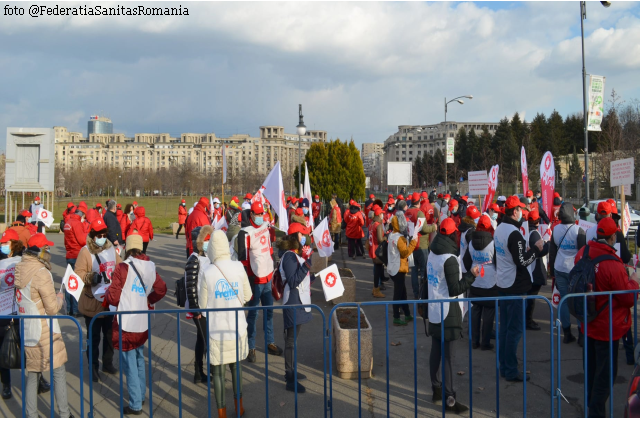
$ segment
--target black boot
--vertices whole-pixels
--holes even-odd
[[[3,384],[2,395],[2,399],[6,400],[11,398],[12,396],[11,386],[8,384]]]
[[[294,382],[294,377],[293,372],[287,372],[285,375],[286,386],[286,390],[289,391],[295,392],[296,390],[296,382]],[[305,393],[306,389],[303,385],[298,382],[297,385],[297,393]]]
[[[464,405],[459,402],[458,402],[456,398],[452,396],[449,396],[446,403],[445,410],[451,412],[458,414],[468,411],[469,408],[465,405]]]
[[[92,371],[92,381],[95,383],[100,382],[100,376],[98,371],[99,371],[97,366],[93,366]]]
[[[433,391],[432,400],[433,403],[437,403],[442,401],[442,388],[440,387],[432,387]]]
[[[37,394],[41,394],[46,393],[50,391],[50,384],[46,381],[42,375],[40,375],[39,380],[37,392]]]
[[[567,328],[563,328],[564,334],[564,338],[563,343],[568,344],[576,341],[576,338],[572,335],[571,328],[569,327]]]
[[[583,348],[584,346],[584,337],[583,333],[579,330],[578,343],[579,346]]]

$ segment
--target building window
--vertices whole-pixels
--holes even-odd
[[[406,161],[406,157],[404,157],[403,156],[402,161]]]
[[[403,136],[402,139],[404,141],[406,141],[406,136]]]
[[[412,137],[407,138],[409,139],[410,142],[412,139]]]

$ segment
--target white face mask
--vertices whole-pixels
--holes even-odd
[[[519,222],[522,218],[522,210],[519,210],[519,214],[516,220],[517,221]]]
[[[498,218],[498,214],[494,212],[495,213],[491,214],[491,218],[494,220],[497,220]]]
[[[95,243],[100,247],[104,246],[104,245],[106,242],[106,237],[102,237],[104,238],[99,238],[95,239]]]

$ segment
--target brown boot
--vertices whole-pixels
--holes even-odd
[[[378,288],[373,288],[373,289],[372,293],[373,297],[378,298],[385,298],[385,295],[381,293],[380,289]]]
[[[243,416],[245,412],[243,407],[243,403],[242,396],[239,401],[240,417],[242,417]],[[236,414],[238,410],[238,401],[235,397],[234,399],[234,409],[236,410]]]
[[[226,407],[225,408],[219,409],[218,410],[218,418],[227,418],[227,414]]]

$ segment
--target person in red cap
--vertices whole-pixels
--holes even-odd
[[[475,230],[468,232],[466,236],[469,236],[468,247],[463,257],[463,265],[466,272],[477,266],[484,269],[484,274],[477,277],[471,285],[468,297],[475,298],[485,298],[498,297],[497,277],[495,263],[495,249],[493,237],[494,231],[490,218],[486,215],[481,215],[478,220]],[[490,342],[495,316],[495,301],[478,301],[472,303],[471,310],[471,335],[473,339],[472,349],[490,350],[495,347]],[[470,209],[475,206],[471,206],[467,211],[468,215]]]
[[[584,230],[575,224],[574,206],[570,203],[563,203],[558,212],[558,217],[560,221],[553,230],[549,254],[549,268],[550,276],[555,279],[555,285],[560,293],[561,298],[569,293],[570,285],[569,275],[575,264],[574,260],[577,253],[586,243],[586,234]],[[569,304],[563,304],[560,311],[559,316],[564,332],[564,343],[570,343],[576,340],[571,331],[571,319],[569,311]]]
[[[63,211],[62,215],[63,219],[62,222],[66,221],[68,215],[72,214],[75,210],[76,207],[75,206],[72,202],[70,202],[67,204],[67,208]],[[63,224],[61,224],[61,229],[63,228]]]
[[[98,213],[98,215],[102,217],[103,215],[103,207],[101,203],[96,203],[94,210]]]
[[[346,225],[345,233],[348,240],[348,256],[354,259],[358,256],[366,257],[364,254],[364,248],[362,242],[362,238],[364,237],[364,233],[362,229],[365,223],[363,215],[358,204],[354,202],[344,214],[344,221]]]
[[[530,212],[534,211],[538,211],[539,216],[541,221],[546,224],[551,223],[547,215],[542,208],[537,198],[535,198],[532,190],[528,190],[526,194],[526,198],[528,199],[529,207]]]
[[[466,209],[465,214],[458,228],[457,237],[456,237],[459,242],[460,252],[460,256],[462,260],[468,248],[469,241],[471,240],[471,235],[475,229],[481,215],[479,210],[473,205]]]
[[[80,205],[73,214],[68,215],[63,228],[66,263],[75,269],[76,262],[79,252],[86,244],[88,232],[83,221],[87,207]],[[75,317],[79,317],[78,302],[71,294],[65,292],[65,298],[67,309],[67,314]]]
[[[451,218],[459,229],[462,221],[461,219],[459,201],[452,199],[448,203],[446,210],[447,217]],[[455,236],[457,236],[458,240],[459,245],[459,233]]]
[[[532,285],[531,289],[527,295],[538,295],[542,286],[546,285],[547,279],[547,268],[545,258],[548,252],[549,245],[545,245],[543,250],[536,259],[536,261],[527,268],[532,276]],[[538,230],[541,220],[538,210],[532,210],[529,215],[528,220],[529,231],[528,242],[529,247],[534,247],[538,240],[542,240],[542,235]],[[536,299],[530,297],[527,301],[525,316],[526,320],[526,330],[539,330],[541,329],[537,322],[533,319],[533,315]]]
[[[85,284],[78,303],[79,312],[84,316],[87,332],[91,331],[92,349],[91,360],[92,366],[91,370],[93,383],[100,381],[99,368],[99,350],[101,339],[103,343],[102,356],[102,371],[112,375],[118,372],[113,365],[114,349],[111,338],[113,316],[96,316],[101,313],[109,310],[108,306],[103,306],[104,294],[104,286],[111,283],[113,273],[116,267],[122,261],[113,244],[108,240],[108,227],[102,218],[97,218],[90,225],[90,231],[86,239],[86,244],[80,251],[75,262],[74,271],[82,280]],[[87,351],[87,358],[91,355]],[[91,325],[94,316],[96,318]]]
[[[178,215],[178,222],[179,226],[177,231],[176,234],[176,239],[178,239],[180,231],[181,231],[186,221],[187,216],[186,203],[186,202],[183,198],[179,206]]]
[[[253,296],[247,305],[253,307],[262,304],[262,306],[273,306],[271,283],[274,269],[272,256],[273,252],[269,228],[269,224],[264,222],[264,208],[261,201],[254,201],[251,206],[249,217],[249,225],[242,228],[237,236],[238,260],[243,264],[251,285]],[[256,325],[258,310],[251,310],[247,315],[247,329],[249,344],[249,354],[247,359],[251,364],[256,362]],[[266,324],[267,348],[269,354],[280,356],[283,351],[275,344],[273,332],[273,309],[268,309],[264,320]]]
[[[589,400],[587,404],[589,417],[606,417],[606,403],[610,396],[610,368],[615,379],[617,377],[619,340],[627,334],[631,327],[633,315],[630,309],[636,304],[636,296],[632,293],[622,293],[611,296],[611,304],[609,308],[609,295],[595,296],[596,318],[588,323],[587,334],[586,389]],[[603,255],[609,257],[596,265],[593,292],[627,291],[638,290],[639,286],[638,276],[635,272],[629,277],[625,265],[615,253],[616,236],[618,227],[612,219],[607,217],[600,220],[597,225],[597,240],[590,241],[576,254],[575,263],[579,262],[584,256],[593,260]],[[611,325],[609,321],[610,315],[612,320]]]
[[[185,224],[185,230],[187,258],[193,251],[192,232],[196,227],[200,227],[208,225],[211,225],[209,217],[210,200],[206,197],[201,197],[191,213],[187,218]],[[227,221],[230,227],[231,224],[230,217]],[[236,204],[234,209],[238,209]],[[231,211],[231,207],[228,212]],[[231,206],[233,206],[232,202]]]
[[[420,276],[424,281],[426,278],[426,267],[429,244],[429,235],[437,230],[437,225],[427,221],[427,217],[420,204],[420,195],[414,192],[411,199],[412,203],[411,208],[407,209],[405,213],[406,220],[416,226],[421,219],[423,219],[423,224],[419,234],[419,241],[413,253],[414,265],[411,269],[411,282],[414,299],[420,299]],[[433,210],[431,207],[431,216],[433,216]]]
[[[487,210],[486,214],[490,217],[494,230],[498,228],[496,227],[501,223],[502,219],[503,212],[500,206],[496,203],[491,203],[493,204],[490,204]]]
[[[383,284],[384,272],[384,264],[376,257],[375,253],[378,247],[386,238],[384,227],[383,212],[379,205],[372,205],[373,218],[368,228],[369,237],[367,243],[367,249],[370,257],[373,263],[373,278],[374,286],[372,292],[372,296],[376,298],[384,298],[385,296],[380,292],[381,288],[386,289]]]
[[[430,375],[434,401],[445,399],[446,404],[445,409],[458,414],[467,411],[468,407],[457,401],[455,392],[453,388],[452,351],[452,342],[461,338],[463,314],[459,303],[447,303],[443,304],[428,304],[429,334],[432,338],[429,362],[430,370]],[[439,231],[431,245],[427,264],[428,278],[428,300],[440,300],[453,299],[460,295],[464,295],[479,274],[479,266],[474,266],[465,274],[461,274],[461,267],[457,255],[456,234],[458,228],[452,218],[448,218],[442,221]],[[444,363],[445,379],[440,378],[440,363]],[[444,349],[444,360],[442,360],[442,353]],[[444,328],[444,337],[441,333]]]
[[[16,219],[9,228],[15,231],[18,235],[25,248],[27,247],[28,241],[32,235],[29,228],[26,227],[27,223],[24,215],[22,211],[16,218]]]
[[[24,219],[24,226],[29,232],[31,237],[38,233],[38,225],[35,224],[31,222],[33,217],[32,213],[26,210],[22,210],[20,214],[17,219],[19,219],[21,215]]]
[[[334,244],[334,250],[338,250],[340,246],[341,230],[342,218],[341,208],[337,200],[337,196],[334,194],[330,202],[330,206],[331,208],[329,218],[329,228]]]
[[[404,195],[402,194],[397,194],[399,195],[395,198],[398,200],[405,200]]]
[[[316,194],[314,198],[314,202],[312,204],[312,213],[314,222],[314,226],[317,227],[320,221],[320,213],[322,208],[322,204],[320,201],[319,195]]]
[[[497,284],[500,289],[500,295],[515,296],[524,296],[530,291],[532,284],[531,277],[527,267],[535,262],[544,248],[543,241],[539,241],[527,251],[527,243],[520,230],[522,222],[522,210],[525,206],[517,196],[509,196],[505,202],[505,211],[503,220],[494,232],[494,238],[496,253],[496,263],[498,279]],[[510,382],[521,382],[529,379],[529,375],[518,370],[517,349],[524,330],[522,300],[517,300],[505,300],[500,302],[500,316],[499,345],[500,373]]]
[[[71,418],[67,400],[66,370],[67,354],[57,318],[52,321],[52,333],[46,319],[22,319],[24,346],[26,383],[25,387],[26,413],[29,418],[38,417],[37,402],[38,381],[42,372],[53,370],[54,387],[56,401],[61,418]],[[17,291],[16,302],[20,313],[29,316],[55,316],[63,308],[64,297],[61,291],[56,295],[51,269],[51,260],[50,247],[55,244],[47,239],[45,235],[38,233],[30,238],[20,262],[15,265],[14,287]],[[51,350],[51,336],[53,346]],[[53,360],[49,359],[53,353]]]
[[[140,206],[134,209],[135,214],[136,218],[130,226],[128,231],[128,235],[132,234],[135,231],[142,237],[143,241],[143,248],[142,253],[146,255],[146,252],[149,242],[153,240],[154,235],[153,232],[153,228],[151,220],[145,216],[146,212],[144,207]]]
[[[395,212],[395,207],[396,201],[392,198],[390,198],[387,203],[387,207],[385,211],[384,212],[384,223],[388,225]]]
[[[132,206],[133,204],[134,211],[138,206],[138,205],[137,201],[133,201]]]
[[[618,212],[616,204],[611,198],[609,200],[601,202],[597,205],[597,209],[595,213],[595,218],[597,222],[607,217],[611,217],[617,225]],[[617,240],[614,246],[616,250],[616,255],[622,259],[623,263],[628,264],[632,256],[628,248],[626,240],[622,232],[619,227],[616,233],[617,237]],[[586,231],[586,241],[597,240],[597,227],[593,227]]]

